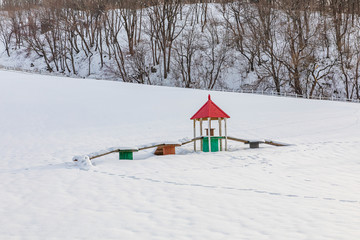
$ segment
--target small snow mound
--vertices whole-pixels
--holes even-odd
[[[85,155],[81,156],[74,156],[72,160],[76,163],[81,170],[90,170],[93,166],[90,160],[89,156]]]

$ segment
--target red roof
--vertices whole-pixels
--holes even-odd
[[[211,98],[209,93],[208,100],[191,118],[191,120],[195,119],[208,118],[230,118],[230,116],[228,115],[214,103],[211,99]]]

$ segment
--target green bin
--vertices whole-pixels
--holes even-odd
[[[133,151],[120,151],[119,154],[119,159],[122,160],[133,160]]]
[[[211,143],[210,141],[211,147],[211,152],[218,152],[219,150],[219,139],[223,139],[225,137],[217,137],[213,136],[215,137],[211,137]],[[205,137],[202,139],[203,143],[203,152],[209,152],[209,142],[208,137]]]

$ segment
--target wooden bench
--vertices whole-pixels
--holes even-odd
[[[113,147],[107,149],[92,153],[91,153],[88,155],[90,159],[90,160],[104,156],[110,154],[114,153],[119,152],[119,159],[122,160],[133,160],[133,152],[139,152],[137,151],[141,150],[136,147]]]
[[[177,144],[173,143],[174,144],[162,144],[156,147],[158,148],[156,149],[154,154],[157,155],[166,155],[175,154],[175,147],[181,146],[181,144]]]
[[[265,140],[265,142],[263,143],[279,147],[282,146],[291,146],[291,144],[284,143],[271,140]]]
[[[261,140],[249,140],[245,142],[245,144],[249,144],[250,148],[259,148],[259,144],[261,143],[265,143],[265,141]]]
[[[119,160],[133,160],[133,154],[134,152],[138,152],[139,151],[138,148],[120,148],[118,149],[119,153]]]

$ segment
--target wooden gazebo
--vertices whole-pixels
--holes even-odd
[[[225,141],[225,151],[227,151],[227,123],[226,119],[231,117],[219,107],[211,100],[210,94],[209,93],[208,100],[190,119],[193,120],[194,132],[194,151],[197,151],[196,144],[196,140],[200,140],[201,144],[201,150],[205,152],[215,152],[219,150],[218,146],[220,140],[220,151],[224,150],[223,149],[222,142],[223,138]],[[212,127],[212,121],[218,121],[218,130],[219,135],[214,137],[214,130]],[[198,138],[196,135],[196,122],[200,122],[200,135]],[[203,123],[204,121],[208,122],[208,128],[204,130],[206,130],[206,136],[203,135]],[[224,130],[225,136],[222,135],[222,121],[224,121]]]

